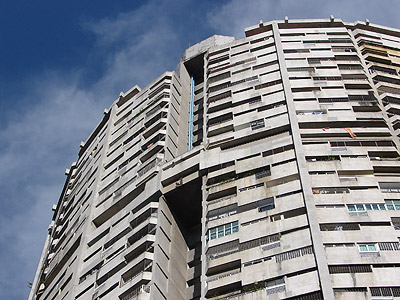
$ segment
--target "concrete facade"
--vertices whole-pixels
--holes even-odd
[[[288,20],[260,23],[245,30],[246,37],[239,40],[224,36],[214,36],[187,49],[175,71],[164,73],[143,89],[135,86],[115,100],[89,138],[81,144],[78,159],[66,173],[67,178],[54,213],[30,295],[29,300],[174,299],[296,299],[307,300],[330,299],[400,299],[400,121],[400,30],[363,22],[347,23],[333,17],[320,20]]]

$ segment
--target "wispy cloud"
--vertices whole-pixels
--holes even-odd
[[[135,10],[100,20],[86,21],[82,26],[87,35],[94,36],[96,41],[92,49],[93,55],[87,65],[77,67],[71,66],[64,69],[52,70],[26,78],[21,86],[20,102],[26,104],[15,111],[4,112],[3,125],[0,129],[0,197],[0,264],[0,299],[27,299],[29,289],[25,287],[33,278],[44,242],[47,227],[51,220],[51,205],[57,202],[65,179],[63,172],[76,158],[80,140],[85,140],[101,118],[103,109],[109,107],[121,90],[126,91],[136,83],[143,87],[156,77],[165,71],[174,69],[188,40],[184,33],[186,27],[181,28],[173,14],[180,13],[188,6],[177,7],[179,3],[170,4],[166,1],[151,1]],[[89,73],[88,69],[92,63],[101,64],[101,73],[97,75],[95,80],[88,81],[85,76]]]
[[[223,34],[243,37],[243,28],[253,25],[261,18],[265,21],[282,18],[287,15],[291,18],[327,18],[332,14],[347,21],[369,18],[371,22],[400,27],[399,20],[396,15],[399,5],[395,0],[385,1],[392,9],[381,10],[382,4],[358,0],[352,1],[339,0],[330,2],[289,0],[275,1],[259,0],[248,2],[239,0],[225,1],[223,5],[208,2],[152,0],[133,10],[98,20],[85,21],[81,26],[87,35],[95,38],[95,43],[90,50],[87,66],[71,66],[38,74],[25,79],[21,84],[20,102],[25,104],[16,111],[4,111],[0,131],[0,245],[0,299],[26,299],[29,291],[25,286],[33,277],[44,241],[46,230],[51,218],[51,204],[57,202],[64,180],[63,170],[75,160],[80,140],[84,140],[102,117],[102,110],[110,105],[121,90],[126,91],[136,83],[143,87],[166,70],[174,69],[184,49],[191,44],[198,42],[213,34]],[[98,74],[89,81],[86,77],[92,65],[100,65]]]
[[[0,161],[0,195],[1,199],[0,238],[0,263],[2,267],[0,271],[0,298],[9,299],[10,290],[15,294],[15,299],[27,297],[28,289],[25,284],[32,279],[45,238],[46,228],[51,219],[51,204],[57,202],[63,183],[63,171],[75,159],[80,139],[85,139],[98,120],[101,113],[102,104],[92,100],[93,96],[90,92],[77,89],[73,81],[65,82],[65,78],[58,74],[53,73],[48,77],[42,75],[41,81],[33,84],[34,88],[29,95],[24,96],[36,101],[21,109],[18,114],[8,115],[7,120],[7,125],[0,133],[2,143]],[[26,268],[26,274],[20,267]]]
[[[136,10],[118,15],[114,18],[106,18],[100,21],[88,22],[84,23],[84,28],[96,36],[97,41],[96,46],[96,50],[106,52],[106,59],[107,71],[101,79],[96,83],[95,88],[119,91],[124,88],[128,89],[134,82],[143,87],[149,83],[149,81],[167,70],[174,70],[179,59],[183,48],[182,29],[173,17],[174,10],[179,8],[177,4],[172,5],[167,1],[151,1]]]
[[[373,23],[399,28],[400,26],[400,19],[397,12],[400,10],[400,2],[396,0],[375,1],[355,0],[350,1],[344,0],[329,1],[311,0],[254,0],[250,1],[232,0],[225,3],[220,7],[209,12],[207,18],[210,25],[223,34],[233,35],[237,38],[244,38],[243,29],[256,24],[261,18],[263,21],[282,20],[287,15],[289,19],[320,18],[328,18],[332,15],[345,21],[351,22],[368,18]]]

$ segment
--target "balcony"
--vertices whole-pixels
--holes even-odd
[[[148,118],[156,113],[161,109],[165,107],[168,102],[166,101],[162,101],[147,112],[146,112],[145,116],[147,117],[145,119],[147,120]],[[165,111],[164,109],[163,111]]]
[[[218,275],[207,278],[206,282],[208,283],[213,281],[222,279],[223,278],[229,277],[233,275],[238,274],[242,271],[241,270],[239,267],[238,269],[232,270]]]
[[[127,243],[127,248],[128,248],[137,241],[149,234],[154,235],[155,235],[156,228],[156,224],[149,223],[139,230],[134,234],[128,238]]]
[[[139,159],[143,163],[145,162],[163,149],[165,145],[165,135],[161,134],[160,134],[155,137],[142,146],[143,153],[141,155]]]
[[[146,284],[142,284],[127,293],[118,299],[125,300],[133,300],[146,299],[150,299],[150,285]],[[149,297],[142,297],[140,296],[145,295]]]
[[[208,200],[213,200],[217,198],[220,198],[228,196],[236,193],[236,186],[235,177],[224,182],[219,183],[209,188],[208,193]]]
[[[380,189],[382,193],[400,193],[400,182],[379,182]]]
[[[146,139],[150,137],[150,136],[154,134],[158,131],[162,129],[167,123],[167,118],[161,118],[156,120],[155,121],[155,122],[150,125],[151,126],[145,129],[147,130],[143,133],[143,137]]]
[[[232,122],[229,122],[233,120],[233,116],[231,112],[224,115],[209,119],[207,124],[209,133],[210,135],[212,132],[214,136],[216,134],[218,133],[213,133],[219,130],[222,130],[220,129],[227,126],[231,126],[233,129]],[[229,123],[228,125],[227,125],[223,123],[227,123],[228,121]]]
[[[207,284],[206,293],[206,297],[210,297],[210,296],[222,294],[233,289],[239,289],[241,286],[241,270],[240,268],[232,270],[210,277],[206,280]]]
[[[137,264],[133,267],[127,272],[121,275],[121,286],[123,286],[145,272],[151,272],[153,263],[152,260],[146,259],[144,259],[144,260]]]
[[[162,160],[162,159],[157,157],[152,161],[149,163],[144,167],[139,170],[138,171],[138,177],[142,177],[143,176],[147,173],[148,173],[159,164]],[[154,171],[156,171],[155,169]]]
[[[124,256],[125,261],[128,263],[137,259],[139,256],[144,255],[144,257],[149,258],[153,258],[149,256],[148,255],[154,252],[154,243],[155,237],[153,233],[149,233],[135,241],[126,248],[126,253]]]
[[[144,123],[144,127],[146,128],[150,127],[153,123],[157,122],[158,120],[163,118],[167,118],[168,114],[168,108],[162,108],[161,111],[154,115],[147,117]]]

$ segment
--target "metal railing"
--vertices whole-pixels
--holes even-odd
[[[161,160],[162,159],[157,158],[155,159],[151,162],[145,166],[145,167],[138,171],[138,177],[141,177],[142,176],[156,166]]]
[[[136,272],[132,274],[124,280],[123,281],[123,285],[124,285],[131,281],[135,278],[142,274],[143,273],[147,271],[151,272],[152,262],[148,262],[147,264],[143,263],[143,268],[142,268]]]
[[[143,286],[140,286],[134,290],[132,291],[122,298],[120,299],[123,300],[129,300],[139,296],[140,294],[145,293],[150,293],[150,286],[146,285],[141,285]]]
[[[238,269],[221,274],[213,277],[211,277],[206,280],[207,283],[210,282],[218,280],[224,278],[229,277],[233,275],[237,274],[241,272],[241,270],[240,268]]]

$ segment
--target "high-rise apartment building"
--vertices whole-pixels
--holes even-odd
[[[400,299],[400,142],[400,31],[366,22],[346,23],[332,17],[319,20],[287,20],[262,23],[246,29],[246,37],[239,40],[223,36],[214,36],[187,49],[175,71],[164,73],[143,89],[136,86],[119,97],[104,114],[103,118],[86,141],[81,143],[78,160],[66,172],[67,178],[54,213],[29,300],[54,300],[239,299]]]

